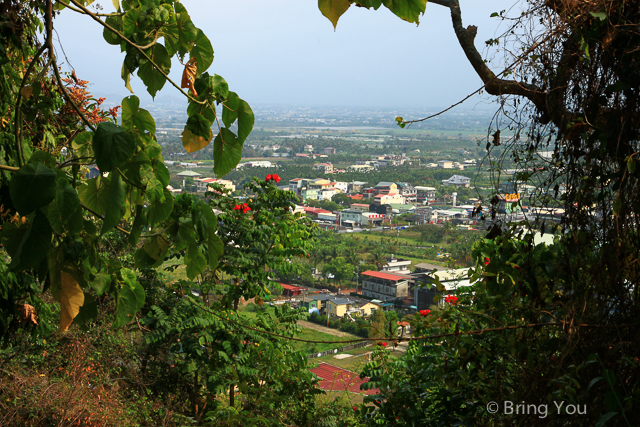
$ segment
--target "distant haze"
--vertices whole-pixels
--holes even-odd
[[[459,47],[452,28],[448,9],[428,3],[427,12],[418,27],[401,20],[387,10],[369,11],[363,8],[352,7],[341,19],[335,32],[330,22],[322,16],[314,0],[211,0],[207,1],[183,0],[197,28],[202,28],[212,42],[216,57],[209,72],[224,77],[233,91],[252,104],[364,107],[369,108],[414,108],[434,110],[451,105],[480,87],[481,83]],[[102,38],[102,28],[89,18],[66,10],[56,20],[56,28],[68,59],[79,77],[92,82],[91,91],[116,103],[129,94],[120,78],[123,55],[118,47],[106,44]],[[481,50],[485,40],[496,36],[500,20],[488,17],[492,13],[512,6],[516,1],[494,0],[490,1],[469,0],[461,2],[464,24],[479,26],[476,44]],[[144,105],[152,100],[138,78],[132,76],[132,87]],[[181,95],[167,83],[155,99],[162,100],[180,99]],[[491,98],[473,97],[463,105],[466,110],[490,104]],[[171,76],[174,81],[180,82],[182,66],[174,59]],[[64,71],[71,70],[58,44],[57,53]],[[109,2],[104,2],[105,12],[112,8]]]

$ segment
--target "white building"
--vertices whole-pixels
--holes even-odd
[[[442,185],[447,186],[452,185],[456,187],[470,187],[471,178],[466,177],[461,175],[454,175],[447,180],[442,180]]]
[[[231,191],[235,191],[236,188],[232,181],[228,180],[212,178],[196,178],[194,180],[196,184],[196,192],[202,192],[211,191],[211,188],[208,187],[209,184],[218,184]]]

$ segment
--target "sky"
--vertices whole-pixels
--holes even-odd
[[[342,16],[335,32],[331,23],[320,13],[315,0],[183,0],[195,26],[202,29],[211,41],[215,54],[209,73],[224,76],[231,90],[250,103],[282,105],[413,108],[438,109],[455,103],[480,87],[481,82],[467,61],[455,37],[448,9],[429,3],[419,26],[401,20],[383,7],[376,11],[352,7]],[[58,36],[58,57],[64,71],[70,71],[70,64],[80,78],[92,82],[90,89],[94,94],[124,97],[130,95],[119,75],[124,57],[118,46],[110,46],[102,39],[102,27],[89,17],[65,9],[54,21]],[[502,27],[498,18],[490,18],[490,14],[512,6],[517,0],[460,0],[464,24],[479,26],[475,45],[483,52],[485,40],[496,36]],[[461,108],[468,110],[490,105],[491,97],[472,97]],[[136,76],[132,81],[134,91],[144,105],[152,100]],[[157,98],[183,96],[167,83]],[[174,59],[170,76],[177,82],[181,80],[182,66]],[[113,6],[106,0],[102,3],[105,12],[113,11]]]

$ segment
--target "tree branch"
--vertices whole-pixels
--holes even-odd
[[[22,98],[22,90],[25,86],[27,80],[39,58],[46,48],[46,43],[37,52],[28,66],[22,81],[17,95],[16,108],[14,120],[14,141],[15,141],[19,165],[21,166],[25,163],[24,155],[22,151],[21,140],[22,134],[21,130],[22,126],[21,102]]]
[[[52,39],[53,26],[52,17],[52,0],[47,0],[47,10],[45,15],[46,19],[46,46],[48,47],[49,53],[57,83],[61,90],[64,96],[78,114],[85,125],[95,132],[96,128],[92,125],[81,111],[78,106],[69,95],[63,83],[59,73],[57,61],[56,61]]]
[[[475,35],[472,28],[468,29],[463,27],[460,6],[458,0],[446,0],[444,1],[434,1],[434,3],[444,5],[444,3],[450,4],[449,8],[451,12],[452,22],[455,33],[466,57],[484,84],[487,93],[498,96],[505,95],[516,95],[524,97],[532,101],[537,108],[542,112],[546,112],[547,108],[545,102],[546,93],[536,86],[532,84],[511,80],[507,80],[499,78],[489,69],[474,44]]]
[[[127,38],[115,29],[98,18],[98,16],[90,11],[76,0],[68,0],[85,13],[93,18],[98,23],[111,31],[122,40],[137,50],[153,65],[155,69],[163,75],[166,79],[169,82],[185,96],[192,101],[200,104],[204,104],[204,101],[200,101],[190,95],[186,92],[167,75],[144,51],[141,46],[138,45]],[[61,0],[57,0],[63,5],[68,6],[68,4]]]

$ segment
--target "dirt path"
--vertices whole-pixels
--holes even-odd
[[[318,325],[317,324],[301,320],[296,323],[304,328],[313,329],[318,331],[340,337],[354,337],[354,335],[334,329]]]

